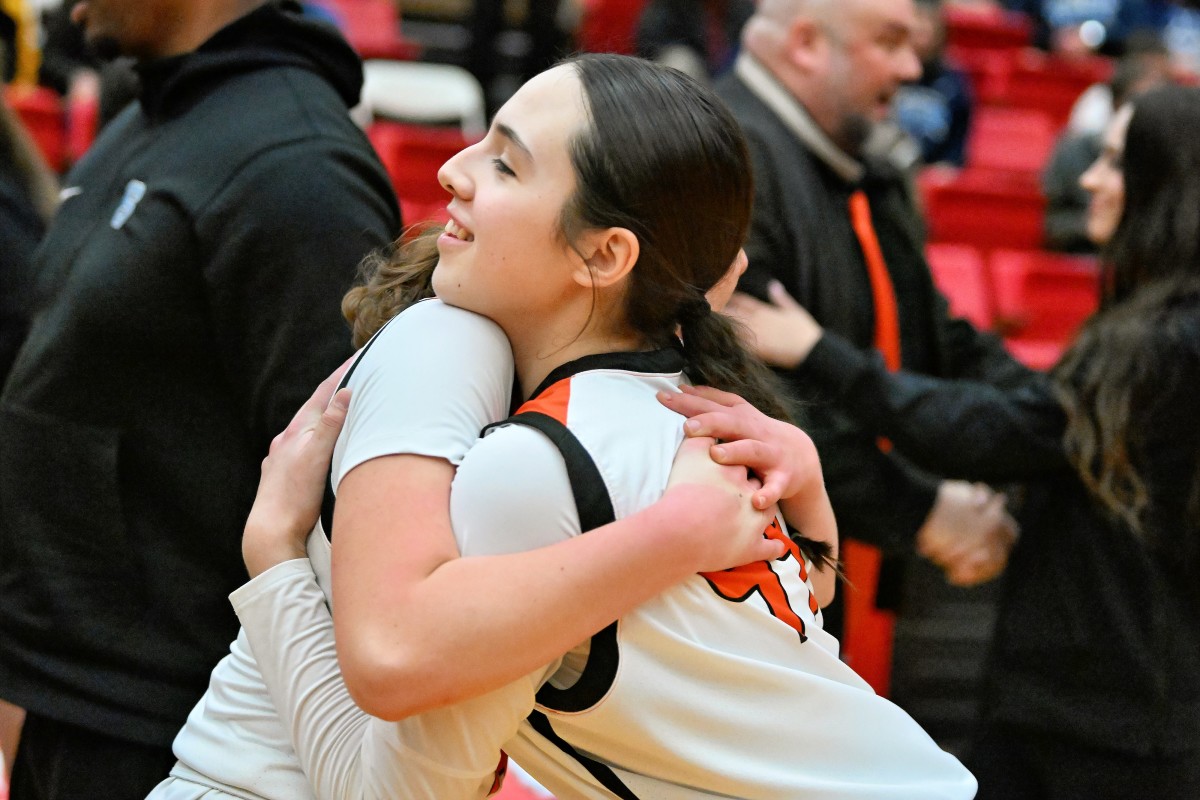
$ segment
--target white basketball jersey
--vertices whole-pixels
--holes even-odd
[[[621,619],[591,639],[582,675],[562,671],[539,691],[537,708],[505,750],[535,778],[561,797],[634,798],[848,799],[963,800],[975,796],[976,781],[954,757],[946,753],[901,709],[879,696],[837,656],[838,642],[824,630],[808,576],[812,568],[777,520],[765,533],[789,543],[784,558],[690,578]],[[636,512],[661,497],[682,436],[681,418],[657,402],[655,392],[676,389],[683,379],[681,353],[666,351],[590,356],[556,371],[508,423],[534,427],[547,435],[565,458],[583,532]]]

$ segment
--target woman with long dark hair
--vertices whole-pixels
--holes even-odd
[[[1200,180],[1200,89],[1167,87],[1144,94],[1118,112],[1107,131],[1102,155],[1080,181],[1092,195],[1087,232],[1102,247],[1103,304],[1049,375],[1032,374],[1020,390],[1006,391],[967,381],[940,381],[906,373],[889,374],[880,363],[829,334],[782,296],[774,309],[740,298],[734,304],[739,316],[785,315],[808,350],[807,368],[835,392],[839,406],[894,441],[911,459],[941,474],[981,481],[1025,483],[1021,534],[1009,561],[984,693],[982,731],[969,762],[980,781],[980,798],[1200,798],[1200,404]]]
[[[781,413],[768,372],[742,349],[729,321],[711,311],[745,265],[738,253],[748,225],[751,197],[748,156],[736,122],[710,91],[673,70],[618,56],[585,56],[534,77],[499,111],[487,138],[449,160],[440,175],[452,199],[431,284],[445,304],[419,303],[387,324],[370,343],[349,381],[354,396],[334,458],[333,620],[320,587],[323,531],[302,546],[313,506],[251,518],[245,548],[253,580],[233,597],[261,675],[315,796],[473,797],[486,793],[500,747],[563,797],[846,797],[969,798],[975,781],[902,711],[876,695],[837,657],[837,644],[820,628],[819,544],[833,545],[832,519],[823,488],[764,516],[764,537],[780,549],[736,569],[701,569],[662,592],[650,591],[615,623],[601,611],[613,591],[636,594],[630,587],[578,582],[566,617],[592,629],[570,643],[534,640],[524,628],[562,629],[564,609],[549,604],[499,624],[522,634],[523,648],[465,649],[471,660],[412,668],[415,653],[492,635],[469,614],[439,618],[424,584],[445,570],[459,592],[471,592],[485,557],[580,543],[598,526],[650,513],[663,492],[683,437],[682,420],[658,400],[691,379],[750,398],[764,411]],[[405,335],[411,321],[454,305],[494,321],[512,351],[521,407],[468,451],[455,472],[442,460],[394,454],[394,429],[407,426],[396,361],[433,343]],[[227,687],[215,684],[175,746],[190,754],[160,797],[188,797],[186,784],[213,787],[202,739]],[[524,573],[479,601],[502,605],[503,593],[546,597],[576,561],[546,562],[541,573]],[[663,567],[642,556],[606,578],[621,583]],[[456,559],[446,561],[447,544],[428,518],[448,515]],[[358,296],[359,304],[390,305],[386,280]],[[417,487],[420,496],[398,516],[394,496]],[[256,507],[276,508],[280,493],[268,487]],[[799,544],[785,533],[784,515],[803,533]]]

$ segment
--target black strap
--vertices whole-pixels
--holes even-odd
[[[573,433],[561,422],[540,412],[529,411],[516,414],[508,420],[497,424],[519,424],[542,432],[559,450],[565,463],[583,534],[615,521],[615,512],[603,477],[591,456]],[[537,702],[546,708],[567,713],[584,711],[596,705],[607,693],[616,677],[619,660],[617,641],[617,623],[614,622],[592,637],[587,662],[578,680],[570,687],[561,690],[546,683],[537,693]],[[532,727],[555,746],[574,759],[603,786],[622,800],[638,800],[636,795],[626,786],[611,768],[580,753],[554,732],[549,719],[541,711],[534,711],[529,718]]]
[[[591,456],[570,430],[556,419],[540,412],[526,411],[515,414],[507,420],[487,426],[484,430],[485,434],[495,427],[510,424],[520,424],[537,430],[546,436],[560,452],[565,462],[580,521],[581,531],[585,533],[615,521],[615,513],[603,478]]]
[[[333,535],[333,517],[335,498],[333,490],[333,476],[331,463],[325,486],[320,518],[327,537],[331,540]],[[367,352],[379,337],[382,332],[396,317],[394,317],[381,327],[361,349],[358,355],[344,374],[337,388],[337,392],[347,386],[353,374]]]
[[[581,532],[585,533],[614,521],[615,513],[603,478],[593,459],[576,437],[567,427],[550,416],[537,412],[521,412],[497,425],[519,424],[542,432],[561,453],[565,463],[581,525]],[[570,688],[560,689],[546,684],[537,692],[537,702],[553,710],[572,713],[586,710],[600,701],[611,686],[617,672],[619,657],[615,622],[592,637],[588,659],[580,678]]]
[[[527,718],[534,730],[575,760],[605,788],[621,800],[639,800],[638,796],[631,791],[612,769],[580,753],[554,731],[547,717],[539,711],[535,711]]]

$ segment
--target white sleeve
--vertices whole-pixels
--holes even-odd
[[[579,534],[580,523],[564,460],[558,450],[543,433],[522,425],[512,424],[495,429],[472,448],[455,473],[450,499],[452,528],[462,556],[494,555],[527,551],[553,544]]]
[[[337,663],[331,615],[306,558],[277,564],[230,595],[275,705],[288,728],[298,758],[318,800],[372,800],[376,798],[423,797],[451,800],[484,797],[491,788],[502,745],[514,736],[519,725],[534,707],[534,695],[548,671],[543,669],[479,698],[393,723],[371,717],[356,706],[344,685]]]
[[[526,426],[513,424],[496,429],[472,448],[458,469],[451,491],[451,519],[458,547],[463,557],[495,555],[528,551],[553,544],[579,534],[581,526],[565,463],[560,452],[543,433]],[[550,683],[561,688],[571,685],[578,679],[587,660],[591,642],[584,642],[563,656],[556,668],[548,673]]]
[[[439,457],[457,465],[477,439],[483,426],[507,417],[512,397],[513,367],[510,345],[500,329],[488,319],[432,299],[411,306],[387,324],[363,350],[349,381],[352,397],[345,425],[333,455],[333,485],[335,490],[346,473],[358,465],[376,457],[403,453]]]

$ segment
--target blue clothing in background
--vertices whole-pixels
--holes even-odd
[[[901,87],[894,99],[894,114],[897,124],[919,144],[925,164],[947,163],[959,166],[964,165],[973,99],[969,82],[965,73],[943,60],[925,66],[921,79],[917,83]]]

